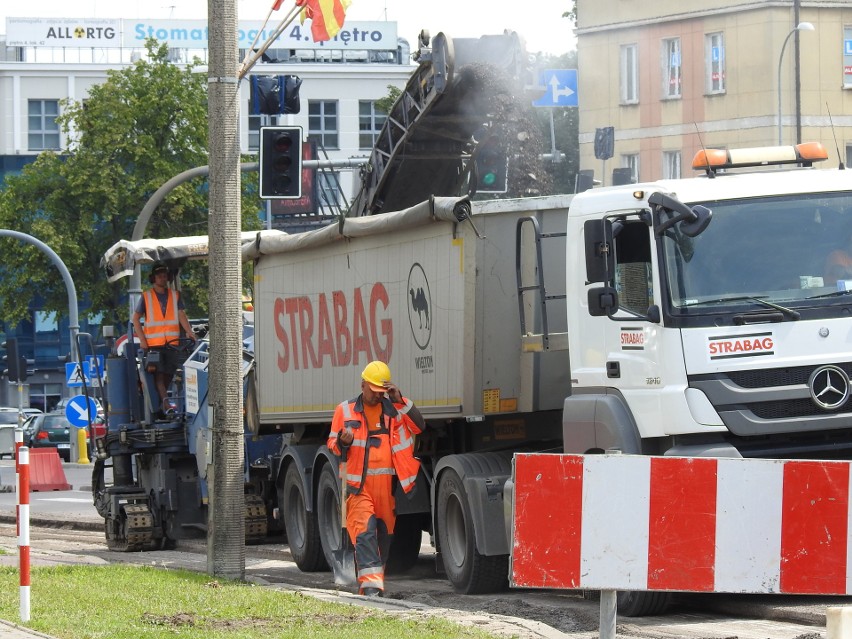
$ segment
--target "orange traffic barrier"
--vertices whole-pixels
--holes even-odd
[[[69,490],[71,486],[67,482],[58,452],[55,448],[30,448],[30,488],[31,492]]]

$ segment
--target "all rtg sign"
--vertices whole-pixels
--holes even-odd
[[[539,588],[807,594],[852,594],[852,540],[850,536],[850,462],[590,455],[515,454],[514,467],[514,500],[511,578],[512,586]]]

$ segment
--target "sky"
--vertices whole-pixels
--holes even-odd
[[[452,38],[471,38],[502,33],[507,28],[517,31],[525,40],[529,53],[542,52],[559,56],[576,47],[570,19],[560,17],[571,8],[572,0],[535,0],[528,9],[524,3],[515,3],[508,0],[352,0],[346,18],[357,22],[386,20],[398,22],[398,36],[407,39],[414,51],[420,30],[427,28],[432,36],[442,31]],[[41,0],[31,5],[10,0],[1,0],[0,5],[0,32],[5,33],[5,17],[86,18],[148,18],[205,19],[207,12],[207,0]],[[265,20],[273,0],[237,0],[239,20]],[[293,0],[285,0],[282,10],[292,6]]]

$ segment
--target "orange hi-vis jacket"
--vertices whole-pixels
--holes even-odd
[[[384,473],[395,474],[405,493],[412,491],[421,464],[414,456],[414,436],[423,431],[406,415],[413,405],[411,400],[404,397],[402,404],[394,404],[387,398],[382,399],[382,418],[390,436],[392,469],[369,469],[369,431],[363,409],[363,401],[360,395],[355,399],[342,402],[336,408],[327,445],[330,450],[340,457],[346,454],[339,446],[338,434],[347,426],[353,430],[354,438],[352,444],[348,447],[347,468],[347,483],[350,493],[358,494],[361,490],[367,474]]]
[[[144,331],[146,340],[149,347],[165,346],[168,342],[180,338],[180,325],[178,317],[178,293],[173,289],[169,288],[167,306],[164,314],[154,289],[149,289],[144,293],[145,305],[145,320]]]

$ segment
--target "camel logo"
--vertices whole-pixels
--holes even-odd
[[[409,320],[413,337],[418,347],[422,350],[426,349],[430,341],[432,329],[432,313],[431,295],[427,278],[423,269],[419,263],[414,263],[409,273],[408,282],[408,296],[409,300],[408,309]]]

